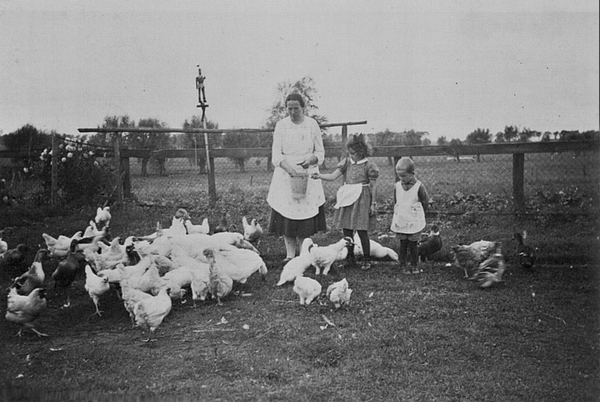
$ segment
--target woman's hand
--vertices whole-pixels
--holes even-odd
[[[371,216],[376,215],[377,209],[377,205],[376,203],[372,203],[370,207],[369,214]]]
[[[317,157],[315,155],[311,155],[311,156],[307,158],[303,161],[297,164],[300,166],[305,169],[306,169],[310,166],[316,164],[318,161]]]
[[[312,179],[321,179],[321,177],[320,173],[313,173],[311,176]]]

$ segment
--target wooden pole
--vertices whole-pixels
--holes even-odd
[[[123,188],[122,177],[123,179],[122,173],[120,145],[121,133],[117,132],[116,131],[115,136],[113,143],[114,147],[114,162],[116,166],[116,189],[117,201],[122,204],[123,201]]]
[[[513,156],[513,198],[515,210],[518,212],[524,211],[525,206],[524,183],[524,153],[514,153]]]
[[[348,132],[348,130],[347,125],[343,125],[342,128],[342,135],[341,133],[342,139],[342,151],[341,153],[342,159],[348,156],[347,150],[346,147]]]
[[[52,146],[51,169],[51,204],[55,206],[58,202],[58,172],[59,156],[58,139],[56,134],[52,134]]]
[[[210,152],[210,148],[208,132],[204,132],[205,145],[208,181],[209,205],[213,208],[216,204],[217,195],[216,192],[216,186],[214,166],[214,158],[211,157]],[[205,112],[208,105],[204,103],[199,106],[202,108],[202,126],[205,131],[206,129],[206,117]]]
[[[132,194],[131,193],[131,184],[130,165],[130,161],[129,157],[125,156],[121,156],[120,160],[121,162],[121,169],[123,173],[123,179],[122,183],[123,187],[123,194],[124,198],[130,199]],[[125,146],[124,149],[128,149]]]

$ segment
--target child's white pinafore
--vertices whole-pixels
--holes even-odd
[[[418,197],[418,191],[421,185],[420,181],[416,179],[416,183],[408,190],[403,189],[401,181],[395,182],[396,203],[394,207],[394,213],[392,218],[391,229],[394,233],[413,234],[418,233],[424,229],[426,225],[425,214],[423,207]]]

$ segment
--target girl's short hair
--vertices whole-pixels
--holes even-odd
[[[366,141],[365,134],[360,134],[356,135],[352,135],[348,142],[346,146],[349,151],[353,151],[358,155],[364,158],[372,154],[372,147]]]
[[[400,170],[404,170],[408,173],[413,173],[414,175],[415,169],[415,165],[413,160],[409,157],[403,157],[398,160],[398,161],[395,167],[396,171]]]
[[[299,93],[293,92],[295,93],[291,93],[286,97],[285,101],[285,105],[287,105],[287,102],[290,101],[298,101],[301,107],[304,108],[305,106],[305,104],[304,99],[300,93]]]

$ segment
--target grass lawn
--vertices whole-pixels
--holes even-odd
[[[54,287],[48,279],[48,309],[36,322],[37,329],[50,335],[41,339],[29,331],[16,338],[17,326],[4,320],[0,328],[0,400],[91,400],[95,395],[176,397],[197,400],[241,401],[595,401],[600,393],[599,376],[598,222],[588,217],[549,222],[521,221],[514,217],[482,216],[477,220],[452,217],[441,222],[444,245],[435,262],[424,266],[422,275],[404,275],[392,261],[379,261],[371,271],[336,267],[320,280],[324,288],[345,276],[353,290],[350,306],[336,310],[324,296],[306,308],[300,305],[291,285],[276,287],[284,254],[283,240],[266,235],[258,247],[269,269],[265,282],[255,273],[243,287],[235,286],[241,295],[228,295],[220,307],[210,300],[193,309],[191,302],[177,304],[156,332],[156,342],[145,343],[146,335],[131,326],[128,315],[114,291],[104,295],[100,301],[102,316],[93,315],[95,307],[83,287],[83,275],[65,291]],[[461,241],[474,241],[482,239],[503,241],[508,267],[503,283],[485,290],[462,278],[462,270],[452,265],[449,247]],[[69,235],[86,227],[93,210],[81,210],[66,216],[40,217],[29,211],[0,212],[3,226],[17,225],[8,245],[24,242],[35,250],[42,241],[41,233]],[[113,209],[112,236],[144,235],[153,232],[157,221],[169,222],[174,208],[143,208],[133,205]],[[532,273],[516,266],[512,232],[527,229],[530,241],[540,252],[539,265]],[[392,238],[384,237],[390,217],[383,214],[373,239],[395,248]],[[1,271],[0,311],[6,311],[6,288],[14,272]],[[328,244],[340,238],[341,231],[333,230],[314,236],[315,243]],[[198,223],[204,215],[216,223],[221,210],[189,210]],[[258,214],[250,205],[236,210],[230,205],[231,220],[237,222],[243,214]]]

